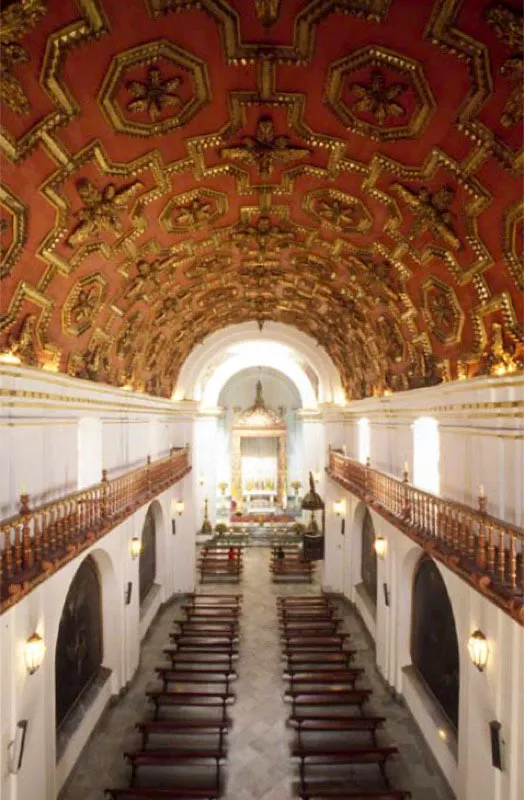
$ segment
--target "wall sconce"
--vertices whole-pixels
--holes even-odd
[[[42,664],[46,649],[45,640],[36,632],[26,640],[24,647],[24,656],[27,669],[30,675],[34,674]]]
[[[338,500],[333,503],[333,510],[334,512],[338,517],[345,516],[345,502],[343,499],[339,500]]]
[[[383,537],[380,536],[375,538],[374,546],[375,552],[378,557],[382,559],[385,557],[387,550],[387,540]]]
[[[475,630],[470,636],[468,642],[468,649],[472,661],[479,671],[483,671],[486,666],[488,660],[489,650],[487,639],[480,630]]]
[[[142,549],[142,543],[139,537],[135,536],[131,539],[130,546],[130,550],[132,558],[135,559],[140,556]]]
[[[181,516],[184,511],[184,501],[180,499],[175,501],[172,505],[172,509],[174,509],[174,512],[179,516]]]
[[[10,752],[9,763],[9,772],[12,774],[18,774],[22,765],[28,724],[28,720],[20,720],[17,724],[15,738],[9,743],[8,748]]]

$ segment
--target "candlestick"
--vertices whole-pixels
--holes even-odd
[[[409,465],[407,461],[405,461],[404,464],[404,472],[409,472]]]
[[[480,484],[479,487],[479,497],[483,498],[487,497],[486,496],[485,488],[483,484]]]

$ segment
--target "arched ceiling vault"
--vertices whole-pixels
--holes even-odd
[[[10,0],[1,3],[2,115],[0,138],[3,160],[0,191],[0,348],[9,359],[169,397],[186,356],[210,333],[247,320],[285,322],[314,338],[335,363],[349,399],[487,372],[501,373],[521,367],[524,276],[522,266],[522,25],[519,3],[476,0],[228,0]]]

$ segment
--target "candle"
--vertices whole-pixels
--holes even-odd
[[[485,488],[483,484],[480,484],[479,487],[479,497],[484,498],[486,497]]]
[[[409,466],[407,461],[405,461],[404,464],[404,471],[407,472],[409,471]]]
[[[26,484],[23,480],[21,487],[21,495],[26,495],[27,493],[27,489]]]

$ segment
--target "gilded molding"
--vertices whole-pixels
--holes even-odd
[[[9,276],[21,253],[27,238],[27,207],[6,185],[0,185],[0,208],[7,212],[0,221],[0,236],[5,239],[6,233],[11,233],[9,244],[5,246],[0,242],[0,280]]]

